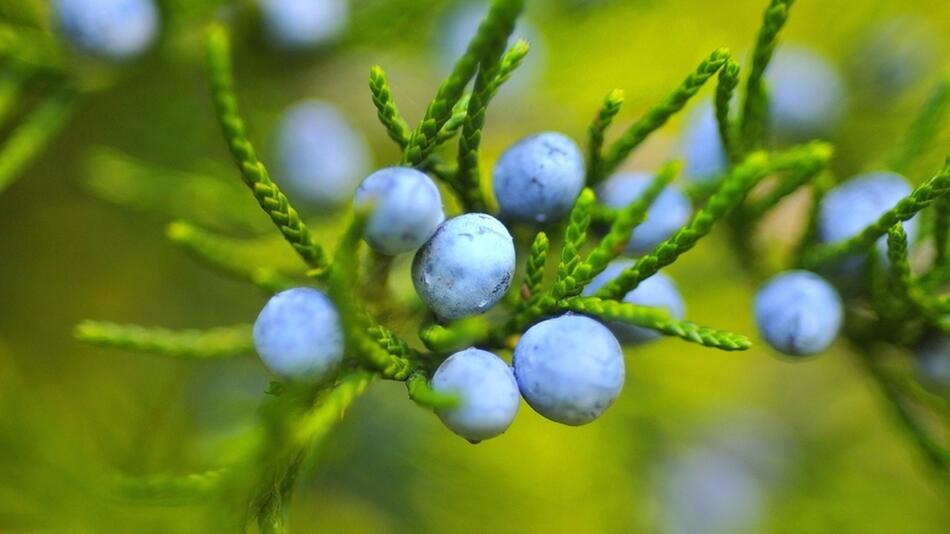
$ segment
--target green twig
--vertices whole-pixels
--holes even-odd
[[[666,310],[641,306],[632,303],[601,299],[593,297],[570,297],[559,302],[558,306],[562,309],[592,315],[604,321],[617,321],[653,330],[667,336],[673,336],[708,347],[729,351],[747,350],[751,346],[751,341],[745,336],[730,332],[716,330],[672,318]]]
[[[396,105],[385,73],[379,65],[371,67],[369,84],[372,95],[372,100],[377,110],[377,115],[381,123],[385,127],[390,138],[404,150],[409,140],[409,126],[400,114]]]
[[[767,94],[763,78],[778,41],[778,34],[787,21],[789,10],[794,0],[771,0],[763,15],[763,20],[752,56],[752,65],[746,83],[745,97],[742,110],[740,128],[743,149],[747,151],[756,149],[761,147],[765,137],[765,129],[767,117]]]
[[[40,103],[21,124],[12,131],[0,150],[0,193],[11,185],[19,173],[62,128],[74,107],[77,95],[72,88],[63,88]]]
[[[245,184],[251,189],[260,206],[276,225],[284,237],[312,269],[326,269],[327,259],[322,247],[312,239],[310,231],[278,186],[272,181],[265,167],[258,159],[252,145],[246,135],[244,123],[239,114],[233,88],[229,38],[226,30],[221,25],[213,25],[208,32],[207,57],[213,99],[219,121],[232,156],[240,171]]]
[[[722,48],[715,51],[708,57],[700,63],[696,70],[687,77],[678,88],[669,95],[657,106],[650,110],[641,118],[629,127],[621,136],[607,151],[603,158],[603,164],[598,170],[598,175],[593,177],[592,183],[597,183],[616,169],[636,147],[640,145],[651,133],[665,124],[670,117],[681,110],[689,100],[694,96],[710,77],[717,73],[726,63],[731,56],[727,49]]]
[[[624,92],[619,89],[613,89],[605,98],[603,103],[588,128],[588,158],[587,187],[594,187],[605,178],[606,173],[602,171],[603,146],[606,132],[621,108],[624,100]]]
[[[83,321],[75,327],[74,334],[76,339],[93,345],[152,353],[187,359],[218,359],[250,354],[254,352],[250,325],[240,325],[214,328],[206,330],[173,330],[95,321]]]
[[[929,205],[936,199],[950,191],[950,161],[949,159],[939,173],[925,183],[919,186],[908,196],[900,200],[894,207],[883,214],[873,223],[857,234],[852,237],[836,243],[825,244],[814,247],[805,255],[804,262],[806,266],[814,267],[869,248],[895,224],[909,220],[921,210]]]

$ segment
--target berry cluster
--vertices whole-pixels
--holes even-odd
[[[282,380],[272,391],[280,401],[303,402],[283,412],[295,414],[326,407],[331,422],[372,377],[405,382],[411,399],[434,410],[449,429],[473,443],[499,435],[513,423],[521,397],[543,417],[568,425],[583,425],[600,417],[621,393],[625,377],[624,348],[668,336],[720,350],[746,350],[752,343],[743,335],[701,326],[685,319],[686,306],[674,280],[664,271],[721,223],[730,231],[732,252],[753,277],[766,279],[754,299],[754,316],[763,340],[777,351],[795,358],[823,352],[843,334],[860,348],[870,371],[933,466],[945,470],[950,460],[917,419],[873,352],[879,342],[914,351],[928,383],[947,383],[950,300],[938,293],[950,279],[950,161],[931,179],[914,188],[902,174],[929,135],[925,120],[947,99],[928,104],[891,166],[837,183],[829,166],[833,151],[828,142],[802,141],[834,130],[846,105],[843,81],[821,57],[804,49],[775,49],[791,1],[770,1],[739,97],[740,65],[726,49],[715,50],[671,93],[608,144],[604,140],[624,101],[619,90],[609,93],[591,123],[585,152],[564,133],[544,132],[521,139],[503,152],[493,167],[490,196],[482,179],[480,146],[488,105],[529,52],[525,41],[509,43],[523,0],[496,0],[415,129],[401,115],[383,69],[373,67],[369,85],[379,119],[402,153],[399,163],[368,174],[369,154],[361,137],[332,108],[318,102],[301,103],[287,112],[278,136],[279,177],[274,181],[248,138],[234,97],[227,33],[222,26],[211,29],[208,54],[213,97],[224,136],[245,186],[306,266],[306,272],[248,268],[222,240],[177,226],[171,236],[207,261],[274,294],[251,330],[175,333],[92,323],[81,325],[78,336],[91,342],[175,354],[220,356],[246,352],[251,342],[266,366]],[[715,100],[695,110],[684,130],[685,181],[673,184],[683,166],[674,160],[651,172],[621,170],[630,153],[674,116],[716,75]],[[805,231],[779,268],[761,266],[750,235],[784,198],[804,188],[811,198]],[[351,199],[352,219],[333,254],[326,253],[279,184],[311,206],[330,209]],[[412,252],[411,279],[418,301],[402,302],[387,289],[392,258]],[[934,243],[928,273],[915,274],[908,255],[924,235]],[[288,427],[308,437],[324,429],[315,424],[299,430],[287,416],[266,446],[284,452]],[[399,336],[404,324],[418,325],[419,346]],[[918,213],[931,206],[934,223],[925,228],[917,222]],[[561,249],[555,270],[547,269],[552,240]],[[299,462],[275,462],[272,469],[297,469]],[[263,484],[256,499],[271,499],[273,488]],[[289,480],[296,473],[279,471],[266,475]],[[513,283],[520,263],[523,283]],[[456,140],[455,153],[443,148]]]

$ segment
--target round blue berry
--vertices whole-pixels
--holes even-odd
[[[719,132],[713,105],[708,100],[690,112],[680,139],[680,150],[685,160],[684,174],[690,181],[703,182],[714,180],[727,170],[728,162]]]
[[[675,319],[682,319],[685,314],[685,304],[673,280],[660,271],[652,276],[642,281],[636,288],[625,295],[622,301],[639,305],[666,309]],[[622,342],[634,344],[656,340],[662,336],[658,333],[649,329],[628,324],[622,322],[614,321],[607,325]],[[627,260],[620,260],[610,263],[604,271],[595,277],[583,290],[583,296],[591,296],[602,286],[619,275],[622,271],[631,266],[634,262]]]
[[[677,230],[690,220],[691,206],[688,197],[675,187],[667,186],[657,197],[647,212],[646,220],[635,228],[625,250],[628,254],[640,254],[651,250],[657,245],[668,238]],[[641,172],[626,172],[613,175],[599,187],[597,194],[599,200],[608,207],[619,209],[625,207],[642,196],[653,180],[653,175]]]
[[[369,172],[371,159],[369,147],[361,135],[332,104],[314,100],[308,100],[295,104],[286,110],[280,122],[277,138],[277,151],[281,184],[286,186],[289,193],[309,203],[320,206],[336,205],[350,199],[360,180]]]
[[[576,144],[565,135],[554,132],[546,132],[524,138],[507,149],[495,165],[493,176],[494,192],[503,217],[514,221],[538,223],[554,222],[561,219],[570,211],[585,182],[583,158]]]
[[[273,372],[282,378],[317,382],[327,378],[337,367],[342,359],[344,346],[341,320],[334,306],[327,296],[317,289],[303,287],[285,290],[273,296],[261,311],[253,327],[253,338],[256,349],[263,362]]]
[[[522,395],[531,407],[546,418],[568,425],[580,425],[588,423],[602,415],[620,393],[624,382],[624,360],[619,342],[607,328],[595,320],[579,315],[565,315],[538,323],[527,330],[517,344],[513,354],[514,372]]]
[[[935,51],[942,49],[939,37],[926,19],[910,16],[901,16],[886,21],[870,29],[850,59],[850,67],[856,79],[856,87],[862,88],[862,96],[869,97],[876,102],[897,98],[903,92],[911,88],[931,72],[938,58]]]
[[[511,369],[508,364],[494,354],[475,348],[469,348],[452,355],[439,366],[431,381],[431,388],[437,392],[458,395],[460,403],[453,408],[438,408],[436,412],[445,425],[455,433],[474,443],[500,435],[510,426],[516,415],[519,404],[518,387]]]
[[[144,52],[154,40],[158,31],[159,21],[159,13],[153,0],[55,0],[52,5],[55,23],[76,48],[91,55],[114,60],[128,59]]]
[[[347,0],[259,0],[260,7],[265,31],[270,41],[277,47],[290,51],[306,50],[335,41],[346,30],[349,20],[350,10]]]
[[[835,289],[825,280],[812,272],[799,270],[784,272],[770,279],[758,292],[755,298],[755,315],[760,333],[767,343],[775,349],[785,354],[796,356],[812,355],[827,349],[837,337],[843,321],[843,311],[841,299]]]
[[[406,167],[388,167],[375,172],[363,180],[357,189],[353,204],[357,208],[371,207],[372,211],[367,221],[364,240],[377,252],[386,255],[395,255],[412,251],[418,248],[430,238],[445,218],[440,192],[434,182],[420,171]]]
[[[937,389],[945,389],[950,390],[950,337],[943,336],[928,339],[917,348],[916,353],[917,372],[923,382]]]
[[[819,238],[826,243],[833,243],[845,240],[861,232],[864,228],[873,223],[884,213],[894,207],[897,202],[911,193],[912,187],[903,176],[889,172],[875,172],[857,176],[843,183],[824,195],[819,208]],[[903,223],[905,232],[912,243],[916,235],[917,223],[915,218]],[[882,256],[886,254],[886,236],[877,243]]]
[[[443,223],[428,242],[417,253],[412,264],[412,276],[415,289],[420,297],[438,317],[444,320],[453,320],[485,312],[503,297],[510,286],[516,263],[515,249],[512,237],[503,224],[493,217],[478,213],[469,213],[452,218]]]
[[[801,47],[783,47],[776,51],[767,69],[766,76],[769,91],[770,125],[776,137],[781,140],[798,141],[828,134],[840,123],[846,103],[844,82],[836,68],[817,52]]]

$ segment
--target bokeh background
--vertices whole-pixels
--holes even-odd
[[[404,116],[417,121],[445,71],[446,14],[460,2],[428,0],[354,0],[351,24],[341,42],[312,54],[287,56],[266,45],[252,16],[237,16],[208,0],[159,2],[171,17],[156,51],[110,76],[106,87],[86,95],[65,130],[0,197],[0,530],[7,532],[221,532],[231,510],[214,502],[174,507],[128,502],[109,493],[111,474],[184,473],[228,462],[222,450],[253,423],[269,377],[255,358],[222,362],[177,361],[80,345],[70,336],[74,324],[87,317],[172,327],[206,327],[252,321],[266,297],[257,290],[208,271],[166,241],[165,228],[177,206],[125,206],[102,196],[103,167],[90,163],[90,154],[104,146],[158,169],[198,173],[238,185],[210,105],[203,64],[202,27],[217,15],[234,18],[237,86],[250,132],[267,162],[279,112],[299,99],[317,97],[337,104],[370,142],[377,166],[396,161],[397,152],[376,121],[365,80],[371,64],[385,66]],[[434,415],[408,401],[402,384],[376,383],[318,452],[316,469],[301,480],[289,520],[295,532],[945,532],[950,521],[947,496],[898,426],[845,343],[807,362],[789,362],[759,343],[747,352],[725,354],[670,339],[629,350],[627,384],[615,407],[593,424],[577,428],[555,425],[524,406],[507,434],[474,447],[446,430]],[[627,97],[618,124],[627,124],[674,88],[711,50],[724,45],[741,56],[753,43],[766,1],[632,0],[528,0],[533,50],[523,71],[489,111],[483,154],[487,169],[507,144],[530,132],[559,129],[582,142],[589,120],[608,90],[622,87]],[[782,41],[808,45],[826,54],[847,76],[851,98],[845,123],[832,140],[838,145],[835,168],[842,177],[872,167],[898,139],[934,81],[946,75],[950,5],[938,0],[797,1]],[[728,253],[727,239],[714,234],[670,269],[686,299],[691,321],[755,335],[749,306],[756,283]],[[868,94],[854,52],[887,21],[910,16],[912,33],[930,32],[929,69],[905,91],[882,98]],[[682,119],[677,118],[655,135],[629,162],[629,168],[654,168],[673,154]],[[918,184],[940,165],[950,142],[945,131],[938,149],[922,158],[909,177]],[[323,221],[328,242],[337,234],[332,218]],[[395,279],[409,287],[403,260]]]

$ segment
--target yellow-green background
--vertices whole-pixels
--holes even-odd
[[[227,460],[207,453],[213,440],[253,420],[268,379],[258,362],[192,363],[87,347],[70,339],[71,326],[86,317],[177,327],[203,327],[252,321],[265,298],[256,290],[203,269],[164,240],[165,216],[120,208],[96,199],[84,187],[83,158],[91,146],[108,145],[148,162],[183,170],[227,165],[225,149],[211,111],[201,63],[200,23],[122,75],[116,85],[85,100],[65,131],[0,199],[0,532],[221,532],[236,512],[211,505],[164,507],[126,503],[111,496],[106,483],[111,473],[186,473]],[[805,363],[779,359],[761,342],[747,352],[724,354],[671,339],[629,350],[627,385],[617,404],[595,423],[577,429],[550,423],[524,405],[507,434],[474,447],[446,430],[435,417],[408,401],[401,384],[380,383],[356,403],[318,455],[318,469],[302,478],[289,520],[295,532],[662,532],[654,474],[664,457],[692,443],[704,430],[748,413],[771,419],[789,440],[789,474],[769,490],[764,521],[751,529],[766,532],[945,532],[950,521],[947,500],[844,343]],[[710,50],[725,45],[740,55],[751,48],[765,1],[605,1],[585,9],[564,7],[568,2],[528,0],[530,17],[543,34],[545,64],[538,83],[525,93],[504,95],[489,113],[484,145],[486,168],[512,139],[543,129],[561,130],[582,141],[588,120],[608,90],[622,87],[628,99],[618,122],[626,124],[672,89]],[[376,121],[364,80],[372,63],[386,67],[403,113],[412,121],[418,119],[440,78],[433,44],[441,11],[452,2],[402,2],[402,8],[378,10],[384,0],[353,1],[394,17],[387,21],[362,19],[344,46],[310,58],[290,60],[263,47],[250,27],[239,33],[236,55],[238,89],[252,136],[265,153],[279,110],[299,98],[317,96],[337,103],[372,141],[378,165],[394,161],[395,151]],[[797,1],[783,40],[809,44],[841,60],[871,24],[902,14],[918,14],[943,33],[940,48],[950,44],[950,5],[940,1],[831,1]],[[686,299],[691,320],[754,335],[750,306],[755,284],[725,252],[726,241],[715,234],[671,268]],[[898,100],[853,110],[842,135],[836,167],[844,174],[871,166],[898,137],[929,84],[925,81]],[[650,167],[666,159],[680,123],[677,118],[634,156],[633,166]],[[937,150],[922,160],[911,178],[919,182],[943,160]]]

